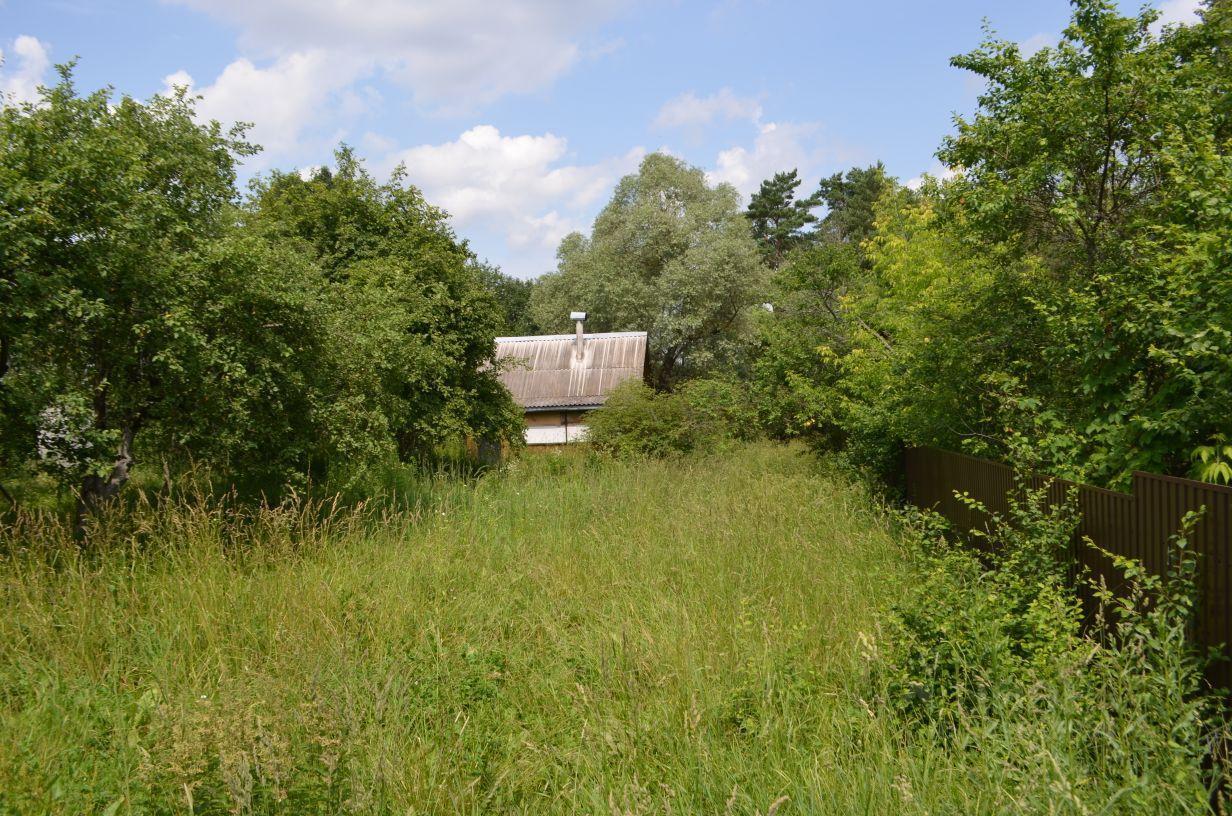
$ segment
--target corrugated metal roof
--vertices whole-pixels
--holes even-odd
[[[613,332],[584,334],[584,355],[579,361],[575,353],[575,334],[496,338],[496,357],[515,361],[499,376],[518,403],[529,410],[568,407],[596,407],[601,405],[614,388],[625,381],[642,378],[646,351],[646,332]]]

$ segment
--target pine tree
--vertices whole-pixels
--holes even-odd
[[[808,241],[812,233],[807,229],[819,220],[811,211],[819,205],[821,200],[818,195],[796,200],[796,191],[801,182],[794,168],[791,172],[781,172],[762,182],[759,191],[752,196],[746,215],[751,220],[754,234],[766,263],[772,268],[777,268],[783,261],[790,249]]]

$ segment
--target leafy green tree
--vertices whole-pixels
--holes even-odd
[[[874,234],[874,212],[880,198],[892,193],[908,201],[913,196],[886,174],[880,163],[867,168],[857,168],[823,179],[812,200],[826,207],[826,213],[805,241],[793,249],[773,277],[773,314],[759,321],[758,352],[753,367],[753,381],[767,428],[776,435],[810,437],[829,446],[842,446],[844,437],[838,417],[839,403],[833,390],[843,374],[838,362],[852,348],[857,334],[886,345],[885,335],[872,328],[861,315],[847,307],[849,296],[869,275],[864,241]]]
[[[343,316],[343,360],[352,388],[344,403],[375,406],[381,423],[396,442],[397,454],[404,459],[431,457],[440,443],[463,436],[486,437],[516,441],[521,438],[522,416],[496,377],[493,339],[502,328],[505,317],[465,244],[456,239],[442,211],[427,203],[418,189],[405,183],[405,169],[399,166],[385,184],[371,178],[351,149],[343,145],[335,154],[335,169],[321,169],[307,180],[297,173],[276,172],[254,184],[247,222],[270,242],[298,242],[322,269]]]
[[[194,339],[193,351],[158,383],[165,395],[145,428],[139,453],[173,462],[186,459],[212,466],[217,475],[252,493],[262,492],[272,498],[285,483],[302,484],[310,476],[327,476],[331,462],[372,460],[364,455],[374,440],[359,409],[339,419],[342,350],[348,337],[339,329],[340,314],[320,270],[297,247],[266,241],[257,234],[231,226],[219,237],[203,245],[183,266],[182,280],[192,283],[191,298],[168,317],[180,334]]]
[[[532,315],[545,330],[569,330],[569,311],[588,310],[594,330],[647,330],[648,336],[647,380],[658,388],[667,388],[686,377],[734,364],[745,348],[750,314],[764,298],[765,274],[747,219],[740,213],[738,193],[729,185],[708,186],[703,172],[658,152],[645,157],[637,173],[621,179],[611,201],[597,217],[590,238],[575,233],[565,238],[558,251],[558,270],[541,278],[532,295]]]
[[[876,206],[885,194],[897,190],[899,186],[888,176],[882,163],[878,162],[866,168],[853,168],[844,173],[839,173],[822,180],[812,199],[825,206],[828,211],[817,229],[817,238],[828,243],[847,244],[857,247],[873,235]]]
[[[240,130],[196,123],[192,101],[182,93],[141,102],[106,91],[80,96],[66,66],[56,87],[44,89],[39,102],[0,109],[0,426],[0,465],[8,469],[36,464],[77,489],[79,521],[122,489],[138,459],[188,459],[210,465],[220,477],[265,490],[353,471],[386,456],[423,457],[446,439],[467,435],[521,439],[522,416],[495,375],[493,339],[503,317],[464,244],[455,239],[444,218],[397,172],[388,184],[376,184],[345,147],[338,155],[338,168],[307,179],[277,172],[255,184],[253,197],[241,207],[234,184],[236,159],[253,151]]]
[[[217,123],[197,125],[191,102],[182,95],[140,102],[104,91],[78,96],[66,65],[56,86],[43,89],[38,103],[4,107],[0,117],[0,303],[0,407],[4,412],[4,449],[9,461],[36,458],[79,486],[81,514],[117,492],[129,477],[138,436],[174,404],[187,402],[185,392],[208,393],[220,372],[208,364],[216,341],[192,317],[211,284],[197,258],[225,230],[227,209],[234,197],[234,159],[251,152],[239,128],[225,134]]]
[[[987,80],[976,116],[959,121],[958,133],[943,145],[941,158],[964,171],[946,195],[949,208],[962,211],[970,241],[1041,259],[1047,274],[1028,283],[1033,298],[1013,307],[1035,311],[1049,337],[1012,371],[1017,404],[1036,426],[1024,430],[1066,461],[1083,463],[1074,475],[1118,485],[1136,468],[1183,474],[1195,454],[1232,430],[1222,406],[1232,389],[1232,305],[1226,272],[1230,203],[1229,135],[1232,130],[1232,81],[1225,48],[1232,26],[1232,12],[1225,3],[1208,7],[1201,22],[1152,34],[1156,13],[1148,8],[1132,18],[1120,15],[1111,1],[1076,0],[1071,24],[1059,44],[1025,59],[1014,44],[989,38],[980,48],[954,61]]]
[[[534,280],[522,280],[503,273],[497,266],[484,262],[475,262],[474,267],[481,282],[495,297],[502,314],[500,333],[506,336],[518,336],[533,335],[538,331],[538,327],[531,314],[530,308],[532,292],[535,285]]]
[[[935,443],[1002,457],[1029,450],[1037,465],[1071,478],[1120,486],[1136,468],[1219,479],[1230,424],[1224,407],[1232,387],[1232,292],[1228,278],[1232,175],[1229,157],[1230,83],[1225,46],[1231,29],[1227,4],[1208,6],[1199,23],[1152,34],[1155,11],[1123,17],[1109,1],[1079,0],[1060,44],[1024,58],[1015,44],[990,38],[977,50],[954,60],[988,82],[975,115],[963,120],[939,153],[958,175],[914,198],[881,186],[873,177],[833,179],[822,187],[831,211],[817,227],[817,247],[792,254],[777,276],[776,313],[764,338],[755,383],[787,432],[808,432],[865,464],[887,467],[900,443]],[[877,204],[835,207],[853,197]]]
[[[805,243],[810,239],[809,228],[819,220],[811,211],[821,204],[818,194],[796,200],[796,191],[801,183],[795,168],[789,172],[779,172],[769,179],[763,181],[758,191],[752,195],[746,214],[752,224],[753,234],[761,249],[764,260],[772,268],[778,268],[792,249]]]

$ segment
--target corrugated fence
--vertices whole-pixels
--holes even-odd
[[[1047,487],[1051,501],[1058,502],[1074,489],[1081,518],[1073,551],[1075,562],[1088,568],[1093,577],[1104,577],[1110,586],[1117,586],[1123,578],[1106,557],[1080,542],[1085,536],[1108,551],[1140,560],[1146,568],[1160,575],[1167,569],[1168,539],[1176,533],[1186,512],[1206,509],[1189,539],[1198,557],[1199,600],[1194,636],[1204,646],[1222,646],[1229,655],[1227,644],[1232,643],[1232,608],[1229,601],[1232,577],[1232,488],[1136,471],[1130,494],[1060,480],[1031,477],[1031,488]],[[964,493],[1000,515],[1008,511],[1007,497],[1015,488],[1013,469],[1002,463],[929,447],[908,449],[905,458],[907,500],[922,508],[932,508],[963,530],[983,529],[988,518],[958,499],[955,493]],[[1232,662],[1224,660],[1213,665],[1209,680],[1218,687],[1232,688]]]

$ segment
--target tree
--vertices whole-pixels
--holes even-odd
[[[535,285],[534,280],[521,280],[505,274],[497,266],[484,262],[475,262],[473,265],[483,285],[493,294],[502,312],[500,333],[507,336],[518,336],[533,335],[539,330],[530,310],[532,293]]]
[[[865,243],[875,232],[875,211],[881,198],[892,195],[909,200],[913,196],[886,175],[882,164],[853,169],[824,178],[810,200],[827,209],[815,228],[791,250],[773,276],[772,300],[775,312],[759,322],[758,353],[753,366],[753,385],[758,394],[763,420],[771,432],[783,436],[807,436],[830,447],[842,446],[844,434],[836,412],[840,408],[834,390],[842,375],[840,359],[854,347],[858,337],[874,340],[883,347],[889,343],[884,333],[872,328],[860,314],[848,307],[850,294],[864,284],[870,272]]]
[[[827,208],[827,213],[820,223],[816,238],[830,243],[849,244],[857,247],[874,234],[875,209],[884,195],[898,189],[898,185],[887,175],[883,164],[878,162],[866,168],[852,168],[844,174],[838,173],[821,181],[813,199]]]
[[[792,249],[807,242],[811,236],[806,230],[819,220],[811,211],[821,204],[821,200],[818,194],[798,200],[794,198],[801,181],[797,175],[797,169],[787,172],[779,172],[769,179],[763,181],[759,189],[751,198],[746,214],[752,224],[753,234],[761,249],[764,260],[771,269],[778,267]]]
[[[418,189],[405,183],[405,169],[399,166],[385,184],[372,179],[352,150],[344,145],[335,154],[335,169],[321,169],[307,180],[297,173],[275,172],[255,184],[247,209],[247,223],[271,242],[298,242],[321,269],[341,310],[340,360],[345,372],[341,382],[352,384],[335,404],[372,407],[377,415],[364,421],[364,427],[382,426],[402,459],[430,458],[441,442],[465,436],[520,440],[523,417],[497,379],[493,339],[503,326],[504,316],[465,243],[456,240],[444,212],[428,203]]]
[[[205,393],[217,372],[199,365],[202,350],[214,341],[186,316],[209,285],[195,261],[198,252],[223,233],[227,208],[234,198],[235,158],[252,152],[239,128],[224,134],[218,124],[197,125],[190,100],[182,94],[141,103],[125,96],[116,101],[108,89],[80,97],[72,84],[71,66],[64,66],[57,86],[41,89],[38,103],[4,107],[0,115],[0,274],[0,406],[3,410],[6,456],[40,459],[79,484],[79,516],[115,494],[129,477],[138,437],[169,405],[185,397],[177,389]]]
[[[385,457],[422,458],[443,441],[467,434],[521,440],[522,416],[497,378],[493,341],[502,313],[479,277],[470,253],[414,187],[404,186],[400,168],[386,185],[374,182],[347,148],[338,151],[338,167],[309,179],[279,172],[255,183],[253,198],[241,205],[234,184],[236,159],[253,151],[239,127],[225,134],[218,123],[197,124],[192,101],[183,92],[141,102],[106,91],[78,96],[66,66],[57,86],[42,91],[40,102],[0,110],[0,371],[0,464],[7,469],[34,463],[78,489],[78,523],[121,490],[139,458],[189,459],[212,466],[218,477],[265,492],[359,469]]]
[[[532,312],[538,325],[547,330],[569,330],[569,311],[588,310],[595,330],[646,330],[648,334],[648,382],[664,389],[688,376],[732,364],[740,354],[747,335],[749,313],[763,300],[764,272],[747,220],[740,212],[737,192],[729,185],[708,186],[702,171],[658,152],[645,157],[637,173],[621,179],[608,206],[597,216],[590,238],[575,233],[565,238],[558,249],[558,270],[541,278],[532,295]]]
[[[1232,293],[1227,272],[1232,257],[1226,237],[1232,229],[1232,80],[1226,54],[1232,19],[1226,3],[1206,7],[1201,22],[1153,33],[1154,11],[1127,18],[1103,0],[1075,0],[1072,22],[1058,45],[1024,59],[1017,45],[989,37],[980,48],[953,61],[987,80],[978,109],[943,146],[939,155],[958,172],[951,181],[930,184],[915,197],[882,185],[874,175],[829,180],[821,189],[831,210],[818,226],[816,246],[794,252],[776,275],[775,315],[764,335],[754,383],[787,431],[807,433],[864,464],[887,467],[901,443],[959,445],[986,456],[1032,454],[1031,465],[1077,480],[1122,487],[1135,469],[1215,477],[1231,431],[1225,402],[1232,391]]]
[[[1232,304],[1227,283],[1227,231],[1232,199],[1228,141],[1232,128],[1232,80],[1224,47],[1232,30],[1232,12],[1225,3],[1208,6],[1200,23],[1151,33],[1158,13],[1148,9],[1127,18],[1106,0],[1075,0],[1072,20],[1058,45],[1024,59],[1016,45],[989,37],[980,48],[953,61],[987,80],[978,109],[941,148],[942,159],[964,170],[946,195],[946,210],[961,214],[969,241],[983,248],[1005,247],[1019,257],[1039,257],[1048,274],[1028,283],[1032,299],[1017,306],[1033,311],[1049,332],[1046,341],[1016,363],[1016,404],[1029,407],[1037,427],[1026,429],[1040,449],[1056,450],[1059,461],[1082,463],[1076,476],[1114,484],[1124,483],[1135,468],[1183,474],[1190,466],[1191,454],[1232,430],[1222,406],[1232,389]]]

